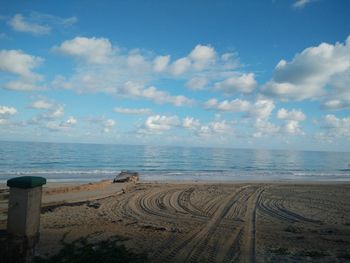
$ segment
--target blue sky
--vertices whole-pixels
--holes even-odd
[[[140,144],[317,150],[349,151],[350,147],[350,33],[349,0],[274,0],[243,1],[65,1],[13,1],[2,4],[0,8],[0,140]]]

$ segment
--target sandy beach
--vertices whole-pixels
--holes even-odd
[[[59,251],[63,242],[71,242],[81,237],[87,237],[89,241],[95,242],[117,236],[124,238],[121,243],[133,251],[147,254],[151,262],[290,262],[305,261],[328,262],[345,262],[350,260],[350,184],[342,183],[251,183],[247,182],[237,183],[190,182],[182,183],[151,182],[112,184],[109,180],[97,183],[87,184],[52,184],[44,188],[44,192],[41,219],[40,241],[37,250],[38,255],[45,256],[53,255]],[[0,193],[0,229],[6,229],[7,190],[3,188]]]

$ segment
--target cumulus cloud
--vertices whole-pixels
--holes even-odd
[[[191,129],[189,130],[197,129],[201,125],[199,120],[197,119],[195,119],[191,117],[185,117],[182,121],[182,127],[186,129]]]
[[[217,121],[209,122],[208,124],[200,126],[200,127],[197,132],[198,135],[201,136],[214,136],[220,134],[232,134],[233,132],[233,128],[231,124],[225,120],[220,120],[222,121]]]
[[[114,107],[114,112],[121,113],[121,114],[136,115],[141,115],[150,114],[152,112],[151,109],[145,108],[130,108],[116,107],[115,109]]]
[[[55,105],[48,114],[44,115],[48,118],[50,118],[54,119],[62,117],[64,114],[64,106],[59,104],[57,105]]]
[[[112,130],[116,124],[116,121],[112,119],[106,119],[108,120],[104,120],[103,123],[103,131],[104,133],[108,133],[112,131]]]
[[[147,118],[143,126],[139,131],[139,132],[144,133],[152,133],[158,134],[169,130],[174,127],[178,126],[180,123],[179,117],[175,116],[156,115],[152,115]]]
[[[204,103],[204,108],[209,109],[213,109],[222,111],[235,112],[244,112],[246,117],[252,117],[265,119],[269,117],[275,106],[272,100],[264,99],[259,99],[252,103],[246,100],[236,99],[230,101],[226,100],[219,102],[217,99],[213,98]]]
[[[234,70],[237,66],[237,56],[232,53],[218,55],[214,48],[209,45],[198,45],[186,56],[170,61],[170,55],[155,55],[151,52],[144,52],[138,49],[129,51],[112,45],[108,39],[98,38],[77,37],[73,39],[67,40],[52,49],[58,52],[77,58],[84,63],[78,63],[71,77],[57,75],[52,82],[53,87],[73,89],[79,93],[90,92],[101,92],[129,98],[147,99],[159,103],[168,103],[178,106],[186,106],[193,105],[195,101],[183,95],[174,95],[155,86],[154,83],[163,79],[178,80],[184,81],[189,89],[198,90],[210,85],[214,81],[218,82],[229,79],[237,90],[241,92],[248,92],[255,84],[254,74],[238,74]]]
[[[283,127],[284,132],[291,135],[303,135],[304,133],[300,126],[299,122],[294,120],[288,120]]]
[[[349,138],[350,136],[350,117],[339,118],[336,116],[332,114],[327,114],[327,115],[323,117],[320,123],[321,128],[325,131],[322,133],[323,137],[333,138],[342,137]]]
[[[216,55],[216,53],[213,47],[206,45],[198,45],[190,52],[189,57],[193,62],[193,66],[195,70],[201,70],[208,66],[209,65],[214,62]]]
[[[58,51],[81,59],[85,62],[78,65],[73,76],[68,79],[63,76],[57,76],[53,82],[54,87],[74,89],[80,93],[87,92],[102,92],[127,97],[145,99],[151,100],[157,103],[169,103],[178,106],[189,105],[193,104],[194,101],[182,95],[172,95],[167,92],[148,84],[155,78],[155,71],[159,73],[167,68],[167,66],[170,56],[159,56],[153,59],[146,55],[141,54],[139,50],[133,50],[127,53],[115,52],[118,48],[112,46],[108,39],[98,38],[86,38],[78,37],[64,42],[58,47],[53,48]],[[92,52],[95,49],[99,49],[100,53]]]
[[[258,99],[250,108],[246,113],[247,117],[253,117],[263,119],[268,119],[275,107],[274,103],[272,100],[264,99]]]
[[[77,123],[77,119],[71,116],[71,117],[68,118],[63,124],[64,126],[68,126],[69,127],[75,125]]]
[[[305,114],[300,110],[293,109],[290,111],[287,110],[283,108],[281,108],[277,113],[277,118],[285,120],[302,121],[304,121],[306,118]]]
[[[337,99],[328,99],[330,100],[325,100],[322,104],[322,108],[325,109],[330,110],[334,110],[350,108],[350,99],[345,100]]]
[[[54,104],[51,102],[47,100],[43,99],[41,99],[34,101],[30,106],[30,108],[37,109],[47,109],[45,110],[53,108]]]
[[[156,72],[164,72],[167,68],[170,60],[170,56],[168,55],[164,56],[158,56],[154,59],[153,64],[153,70]]]
[[[156,88],[152,86],[145,89],[139,91],[139,96],[145,98],[150,99],[158,103],[170,103],[175,105],[176,106],[191,105],[193,104],[193,100],[181,95],[176,96],[172,96],[166,92],[165,91],[161,91]]]
[[[108,39],[104,38],[99,38],[75,37],[74,39],[65,41],[59,46],[52,49],[63,54],[81,59],[88,63],[102,64],[110,62],[111,55],[113,54],[113,50],[112,45]]]
[[[0,115],[2,118],[5,117],[13,115],[17,113],[17,109],[13,107],[4,106],[0,106]]]
[[[222,136],[234,133],[233,132],[233,123],[225,120],[218,120],[209,122],[203,125],[198,119],[188,116],[182,119],[175,115],[170,116],[162,115],[153,115],[148,117],[145,121],[142,126],[139,127],[137,133],[145,135],[160,135],[166,132],[170,134],[173,129],[176,129],[181,132],[180,130],[190,132],[192,136],[199,137],[205,137],[218,135]]]
[[[217,53],[214,48],[209,45],[203,45],[199,44],[186,56],[178,59],[171,63],[170,68],[170,72],[173,76],[178,77],[187,77],[191,76],[191,78],[188,82],[192,81],[193,85],[196,78],[198,83],[199,78],[212,78],[214,79],[226,77],[226,76],[235,74],[235,72],[230,72],[235,68],[239,67],[239,63],[237,57],[232,53],[226,53],[220,56],[219,57]]]
[[[306,118],[305,114],[300,110],[293,109],[289,111],[283,108],[281,108],[277,113],[277,118],[286,121],[282,129],[285,133],[292,135],[300,135],[304,134],[304,133],[301,128],[299,122],[304,121]]]
[[[268,82],[263,86],[262,90],[265,94],[283,99],[299,100],[310,99],[324,100],[324,107],[335,108],[346,106],[350,98],[350,94],[349,89],[346,89],[350,83],[349,73],[350,69],[350,37],[348,37],[345,43],[338,43],[334,44],[323,43],[317,46],[307,48],[297,55],[289,62],[282,60],[278,63],[275,69],[273,79]]]
[[[189,69],[190,69],[191,65],[191,60],[186,57],[176,60],[171,66],[171,71],[173,75],[180,75],[184,73]]]
[[[251,104],[249,101],[238,99],[230,100],[232,101],[226,100],[219,102],[217,99],[213,98],[204,103],[204,107],[207,109],[214,109],[222,111],[235,112],[247,112],[251,108]]]
[[[258,118],[255,122],[255,131],[253,135],[253,137],[259,138],[278,134],[280,131],[280,127],[270,122],[265,119],[262,119]]]
[[[0,125],[3,125],[8,123],[8,120],[9,118],[17,113],[17,109],[13,107],[5,106],[1,106],[0,104]]]
[[[12,73],[28,79],[34,79],[34,80],[42,78],[33,72],[32,70],[39,66],[43,62],[42,58],[30,55],[25,53],[20,50],[0,50],[0,70],[6,72]]]
[[[203,77],[195,77],[193,78],[192,78],[185,84],[187,88],[191,89],[192,90],[201,90],[206,86],[208,82],[207,78]]]
[[[236,92],[248,93],[252,92],[255,88],[257,84],[255,77],[253,73],[247,73],[249,74],[244,74],[235,76],[228,78],[223,81],[215,83],[214,85],[214,89],[221,91],[222,91],[226,94],[232,94]]]
[[[43,122],[49,121],[49,125],[51,128],[51,130],[55,130],[54,127],[57,127],[64,126],[63,123],[58,122],[57,120],[64,116],[64,105],[58,103],[54,101],[48,99],[44,97],[39,97],[39,98],[32,102],[28,107],[32,109],[40,110],[40,113],[36,116],[30,121],[31,124],[42,125]]]
[[[33,56],[25,53],[20,50],[0,50],[0,71],[14,75],[19,78],[4,83],[4,88],[23,91],[28,91],[42,89],[42,87],[36,85],[37,82],[42,80],[43,78],[42,76],[32,71],[36,68],[41,65],[43,59],[39,57]]]
[[[63,132],[68,131],[74,126],[77,124],[77,119],[71,116],[67,119],[67,120],[59,122],[57,121],[51,121],[47,122],[45,127],[51,131],[59,132],[59,131]]]

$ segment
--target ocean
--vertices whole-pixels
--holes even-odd
[[[51,143],[25,142],[0,142],[0,182],[3,183],[10,178],[18,176],[28,175],[43,176],[50,182],[92,182],[104,179],[112,179],[122,170],[132,170],[140,173],[140,179],[144,181],[160,181],[165,180],[186,181],[190,180],[205,181],[239,181],[252,180],[267,181],[271,180],[292,181],[350,181],[350,153],[337,152],[267,150],[213,148],[156,146],[113,145],[91,144]]]

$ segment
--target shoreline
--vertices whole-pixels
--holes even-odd
[[[183,180],[176,179],[172,180],[141,180],[137,183],[154,184],[229,184],[266,184],[296,184],[300,185],[304,184],[308,185],[312,184],[319,185],[317,184],[323,185],[346,184],[350,184],[350,180],[288,180],[284,179],[278,180],[243,180]],[[48,180],[46,184],[43,187],[43,189],[49,188],[66,187],[75,187],[83,185],[91,185],[91,186],[100,184],[104,182],[108,182],[113,183],[113,179],[104,179],[97,181],[64,181],[60,182],[56,181],[53,182]],[[0,190],[8,189],[6,183],[0,183]]]

